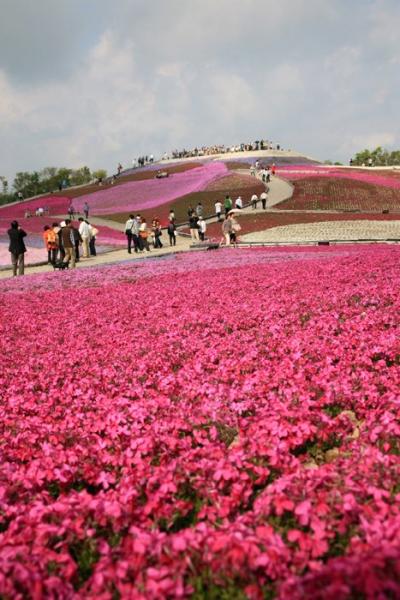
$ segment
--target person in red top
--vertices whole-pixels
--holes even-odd
[[[57,237],[56,233],[53,228],[50,228],[47,224],[44,228],[43,237],[44,241],[48,254],[48,263],[55,264],[57,256],[58,245],[57,244]]]

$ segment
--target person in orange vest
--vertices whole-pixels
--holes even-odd
[[[45,225],[43,235],[44,242],[48,253],[48,263],[55,264],[57,256],[58,245],[57,244],[57,235],[53,228],[51,228],[47,225]]]

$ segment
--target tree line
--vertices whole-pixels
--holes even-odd
[[[14,201],[19,198],[27,198],[38,195],[60,191],[68,187],[81,185],[90,183],[94,180],[103,179],[107,176],[107,172],[102,169],[91,172],[89,167],[85,166],[78,169],[47,167],[40,171],[36,171],[30,172],[26,171],[16,173],[11,190],[7,180],[4,176],[0,176],[0,180],[2,187],[0,194],[0,204],[6,204]]]
[[[382,147],[378,146],[376,149],[371,151],[367,149],[365,149],[359,152],[353,157],[352,162],[353,165],[359,166],[372,164],[374,166],[387,166],[400,165],[400,150],[395,150],[390,152]]]

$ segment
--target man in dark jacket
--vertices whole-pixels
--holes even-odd
[[[61,233],[62,242],[65,252],[64,262],[70,262],[71,269],[75,267],[75,257],[76,259],[75,250],[75,240],[73,231],[70,226],[71,222],[68,218],[65,221],[65,226],[62,226]]]
[[[13,269],[13,276],[17,276],[17,266],[18,268],[18,275],[24,275],[24,254],[26,251],[26,249],[23,238],[27,235],[25,231],[19,227],[18,221],[11,221],[11,227],[8,231],[8,235],[10,240],[9,249],[11,254],[11,258]]]

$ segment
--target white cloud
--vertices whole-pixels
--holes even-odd
[[[399,55],[397,34],[400,24],[400,8],[393,0],[381,0],[367,3],[355,0],[350,11],[347,0],[217,0],[152,0],[117,0],[112,4],[104,0],[58,0],[57,4],[46,0],[36,6],[35,23],[40,23],[40,11],[46,11],[44,24],[59,33],[61,50],[55,47],[56,33],[47,41],[39,24],[34,32],[22,23],[18,24],[18,44],[14,44],[3,23],[0,45],[0,172],[12,177],[15,171],[39,169],[47,165],[64,165],[114,168],[118,160],[126,164],[134,156],[143,153],[159,154],[172,148],[217,142],[232,143],[265,136],[314,156],[344,160],[363,145],[393,145],[400,142],[397,124],[398,70]],[[6,0],[5,20],[14,28],[14,2]],[[68,34],[74,21],[80,22],[69,42]],[[30,56],[36,47],[40,47],[40,62]],[[29,59],[29,77],[24,77],[27,70],[23,58]],[[95,7],[99,16],[92,20],[91,11]]]

